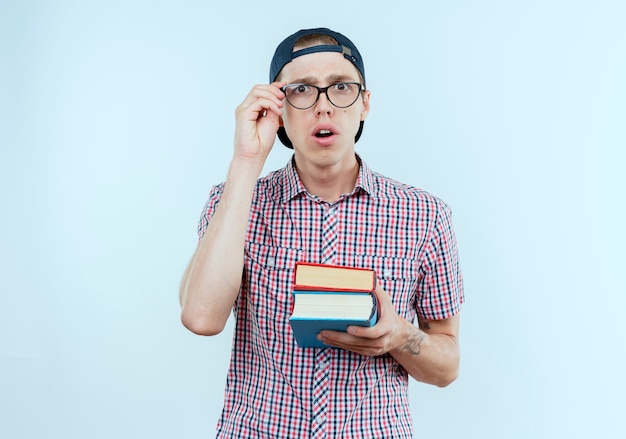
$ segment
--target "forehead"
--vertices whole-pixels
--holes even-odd
[[[288,83],[295,82],[301,82],[302,79],[307,78],[309,82],[315,83],[316,82],[322,83],[332,79],[341,78],[345,80],[350,80],[355,82],[359,82],[359,73],[357,68],[340,53],[330,52],[317,52],[297,57],[284,66],[279,76],[279,79]]]

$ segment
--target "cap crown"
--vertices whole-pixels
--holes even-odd
[[[365,82],[365,78],[364,67],[362,58],[356,46],[348,38],[341,34],[326,28],[314,28],[301,30],[288,37],[277,47],[270,66],[269,83],[274,82],[278,76],[283,67],[297,57],[312,53],[323,52],[333,52],[342,53],[346,59],[353,63],[360,73]],[[298,50],[294,52],[293,49],[297,41],[306,35],[322,34],[333,38],[340,44],[336,45],[323,44],[313,46]]]

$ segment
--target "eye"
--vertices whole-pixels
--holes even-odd
[[[304,84],[300,84],[293,86],[292,91],[293,95],[301,95],[310,94],[311,92],[312,87],[308,85]]]
[[[341,82],[333,85],[333,90],[337,93],[347,94],[351,92],[354,87],[354,84]]]

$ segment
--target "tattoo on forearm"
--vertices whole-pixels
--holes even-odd
[[[415,356],[420,355],[421,351],[421,345],[425,337],[425,333],[414,327],[414,329],[404,345],[399,350],[406,351]]]

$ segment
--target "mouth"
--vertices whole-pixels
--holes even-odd
[[[315,133],[315,137],[320,138],[324,138],[332,136],[334,134],[331,130],[325,129],[321,129]]]

